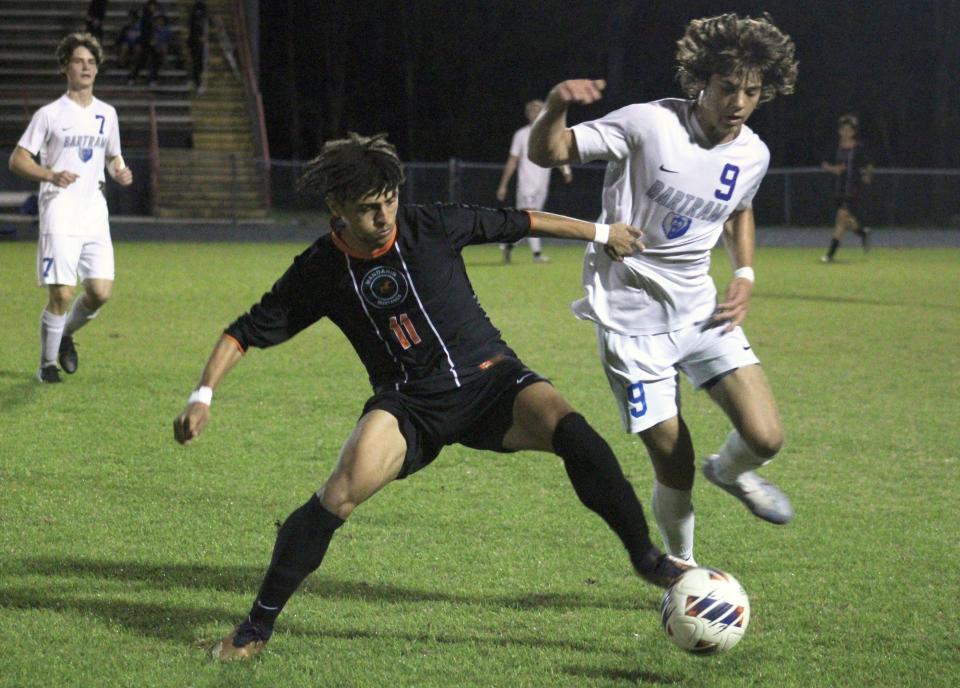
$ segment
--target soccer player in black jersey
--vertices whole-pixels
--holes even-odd
[[[869,250],[870,229],[862,224],[862,208],[857,207],[864,186],[871,184],[873,167],[868,151],[858,134],[859,126],[859,119],[856,115],[847,113],[841,116],[838,125],[839,141],[834,164],[823,160],[821,167],[836,176],[835,190],[836,210],[834,232],[827,253],[821,257],[822,262],[832,262],[842,239],[847,230],[852,230],[860,237],[864,252]]]
[[[542,212],[487,209],[457,205],[398,206],[398,189],[403,180],[403,169],[394,149],[382,135],[367,138],[353,134],[347,139],[328,142],[304,172],[301,188],[322,193],[334,216],[331,232],[306,249],[256,305],[229,326],[216,345],[185,408],[174,422],[175,438],[185,445],[200,434],[208,420],[213,390],[249,348],[280,344],[325,316],[346,334],[365,366],[374,391],[327,481],[279,529],[271,562],[248,617],[211,650],[221,660],[243,659],[258,653],[270,637],[276,617],[301,582],[320,565],[333,534],[356,507],[393,480],[404,478],[433,461],[444,445],[456,443],[499,452],[539,450],[559,455],[578,497],[619,536],[638,575],[664,588],[686,567],[651,544],[643,509],[609,446],[546,380],[523,365],[485,314],[472,290],[460,252],[467,244],[514,242],[531,234],[602,242],[620,257],[641,249],[640,232],[624,224],[600,225]]]

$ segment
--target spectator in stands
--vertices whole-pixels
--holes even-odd
[[[150,86],[156,86],[159,72],[164,65],[169,54],[176,55],[177,47],[173,30],[169,27],[167,18],[164,14],[160,14],[155,17],[154,33],[152,42],[153,54],[153,59],[150,65]]]
[[[103,28],[103,24],[108,2],[108,0],[91,0],[88,7],[85,19],[86,27],[87,32],[95,36],[100,41],[102,41]]]
[[[159,70],[159,56],[154,45],[154,36],[157,24],[157,17],[162,14],[155,0],[148,0],[140,11],[140,32],[138,46],[138,55],[128,79],[128,85],[135,84],[140,72],[146,65],[149,69],[151,86],[156,85],[157,77]]]
[[[139,10],[133,9],[128,12],[127,21],[120,30],[116,38],[117,60],[118,66],[123,69],[130,68],[137,60],[139,56],[140,16]]]
[[[209,18],[206,3],[202,0],[196,0],[191,9],[189,20],[188,46],[190,54],[191,70],[191,87],[195,88],[198,94],[202,94],[205,89],[202,81],[206,60],[207,45],[209,29]]]

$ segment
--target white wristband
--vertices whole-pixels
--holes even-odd
[[[752,267],[746,266],[748,267],[740,267],[734,271],[734,279],[745,279],[752,283],[755,281],[755,275],[754,271]]]
[[[607,224],[595,223],[595,236],[593,240],[595,243],[607,244],[609,239],[610,231],[610,225]]]
[[[201,386],[192,392],[188,399],[188,405],[196,403],[202,403],[210,407],[212,400],[213,392],[212,388],[205,386]]]

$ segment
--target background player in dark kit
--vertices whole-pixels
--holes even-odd
[[[366,368],[374,390],[330,477],[280,528],[270,566],[248,617],[211,650],[221,660],[241,659],[257,654],[271,636],[275,618],[301,582],[321,564],[332,535],[356,507],[395,479],[404,478],[434,460],[443,446],[454,443],[500,452],[536,450],[559,454],[580,501],[603,518],[624,544],[634,569],[650,583],[666,587],[685,566],[659,551],[650,540],[643,509],[608,445],[546,380],[525,367],[484,313],[471,287],[460,252],[468,244],[516,241],[531,234],[601,242],[619,256],[642,250],[638,231],[624,224],[598,225],[548,213],[486,209],[456,205],[398,206],[398,191],[404,172],[395,151],[382,135],[368,138],[353,134],[347,139],[328,142],[301,178],[302,189],[321,193],[334,214],[333,231],[310,246],[250,311],[230,325],[215,347],[185,410],[174,420],[175,439],[185,444],[197,437],[207,423],[213,390],[249,348],[280,344],[323,317],[329,317],[347,336]]]
[[[834,192],[836,208],[834,231],[827,253],[820,259],[824,262],[832,262],[842,239],[847,230],[852,230],[860,237],[864,251],[869,250],[870,229],[863,224],[863,213],[862,198],[865,186],[869,186],[872,180],[873,168],[869,151],[859,135],[859,119],[856,115],[850,113],[840,116],[838,124],[838,135],[839,139],[834,162],[822,161],[821,167],[835,175],[836,179]]]

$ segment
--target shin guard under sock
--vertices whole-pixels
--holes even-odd
[[[305,578],[320,566],[335,530],[345,521],[324,508],[317,496],[313,495],[306,503],[291,514],[279,529],[271,563],[266,573],[259,593],[250,613],[250,620],[271,627],[285,604]]]
[[[569,478],[582,503],[601,517],[618,536],[627,550],[634,567],[639,571],[646,571],[651,565],[651,553],[654,557],[660,553],[652,544],[642,506],[632,487],[625,477],[617,460],[610,447],[579,413],[571,413],[560,419],[553,436],[554,450],[563,460]]]

